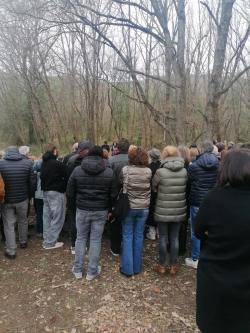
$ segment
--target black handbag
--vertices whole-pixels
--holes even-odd
[[[127,187],[129,175],[129,170],[127,170],[127,174],[126,179],[124,183],[122,188],[119,193],[116,201],[113,208],[112,215],[114,218],[118,218],[122,219],[126,218],[127,215],[130,208],[129,197],[128,198]]]

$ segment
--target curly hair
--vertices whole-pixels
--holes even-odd
[[[139,147],[135,146],[131,146],[128,151],[129,163],[130,165],[134,165],[138,166],[147,167],[149,163],[149,159],[148,156],[147,151]]]

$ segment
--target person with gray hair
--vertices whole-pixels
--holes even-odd
[[[23,156],[25,157],[23,158],[28,158],[28,156],[30,152],[30,147],[28,146],[20,146],[19,149],[19,153]]]
[[[212,142],[207,140],[203,142],[202,147],[202,154],[198,156],[196,160],[189,166],[188,171],[188,175],[191,186],[189,198],[190,210],[191,234],[191,258],[185,258],[186,265],[193,268],[197,268],[200,252],[200,240],[197,239],[194,233],[195,227],[195,219],[201,205],[205,197],[210,190],[214,188],[216,184],[219,165],[219,160],[217,156],[213,153],[214,146]]]

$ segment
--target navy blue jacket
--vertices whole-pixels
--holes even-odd
[[[22,202],[26,200],[31,197],[34,191],[35,187],[35,183],[36,177],[32,171],[33,165],[32,161],[26,158],[17,151],[19,150],[15,147],[12,147],[7,150],[4,159],[0,160],[0,172],[4,181],[5,187],[5,204],[13,204]]]
[[[211,153],[203,153],[189,166],[188,171],[188,175],[191,186],[189,200],[190,205],[200,207],[201,203],[208,192],[215,187],[217,179],[219,165],[219,161],[215,154]]]

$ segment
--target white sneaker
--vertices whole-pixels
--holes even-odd
[[[191,258],[186,258],[185,261],[186,266],[191,267],[195,269],[197,269],[198,265],[198,260],[194,260]]]
[[[61,247],[65,244],[62,242],[57,242],[54,246],[50,247],[47,247],[43,246],[43,249],[48,250],[56,249]]]
[[[93,275],[88,274],[86,275],[86,279],[87,281],[91,281],[97,277],[101,274],[101,266],[98,266],[98,269],[97,274]]]
[[[74,255],[75,255],[75,247],[72,247],[71,245],[71,254]]]
[[[72,272],[76,279],[82,279],[82,272],[74,272],[74,265],[72,268]]]
[[[156,240],[156,228],[151,226],[150,226],[148,231],[146,235],[147,239],[152,240]]]

